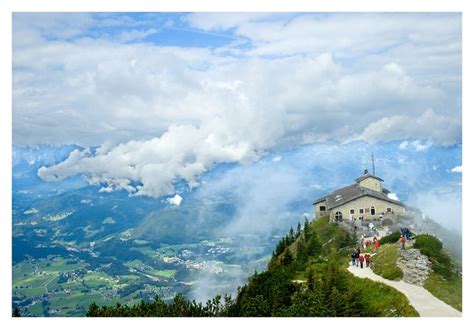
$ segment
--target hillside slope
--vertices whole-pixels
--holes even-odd
[[[326,317],[347,316],[418,316],[417,312],[409,303],[405,296],[389,286],[366,279],[356,278],[346,270],[348,255],[355,245],[355,238],[335,224],[329,223],[327,216],[310,223],[306,222],[303,228],[293,229],[278,243],[266,270],[250,277],[247,284],[240,288],[235,299],[226,296],[222,302],[220,295],[204,304],[188,301],[179,295],[170,304],[166,304],[158,298],[152,303],[141,303],[131,307],[120,305],[113,307],[98,307],[94,303],[90,307],[87,316],[261,316],[322,316]]]

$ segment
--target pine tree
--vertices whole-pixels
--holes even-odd
[[[12,313],[12,317],[21,317],[21,315],[20,311],[18,307],[15,307]]]
[[[281,261],[283,266],[284,265],[289,265],[293,261],[293,257],[289,249],[287,248],[284,253]]]
[[[296,235],[298,238],[301,232],[301,225],[299,221],[298,223],[296,233]]]
[[[304,233],[304,238],[307,240],[309,237],[310,230],[309,226],[309,222],[307,218],[305,218],[304,227],[303,229]]]
[[[303,266],[306,262],[308,258],[308,257],[306,244],[303,239],[299,239],[296,246],[297,259]]]
[[[315,256],[319,255],[321,250],[322,246],[317,237],[315,236],[311,236],[307,244],[307,252],[308,256]]]

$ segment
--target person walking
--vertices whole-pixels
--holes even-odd
[[[375,240],[374,245],[375,248],[375,252],[377,252],[380,245],[379,241],[377,240]]]
[[[357,266],[359,266],[359,260],[360,252],[360,248],[358,247],[355,254],[355,258],[357,263]]]
[[[369,268],[370,262],[371,259],[369,258],[371,258],[369,254],[365,254],[364,259],[365,257],[366,267]]]
[[[359,256],[359,263],[361,268],[363,269],[364,257],[361,253]]]
[[[402,234],[400,237],[400,239],[401,249],[405,249],[405,244],[406,240],[404,235]]]

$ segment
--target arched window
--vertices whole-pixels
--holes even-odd
[[[335,214],[335,217],[336,221],[342,221],[343,217],[342,219],[342,213],[339,211],[338,210]]]

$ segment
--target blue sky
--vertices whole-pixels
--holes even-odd
[[[218,163],[251,164],[273,150],[283,150],[315,143],[348,143],[362,141],[375,144],[392,142],[448,148],[462,143],[461,88],[462,51],[460,14],[426,13],[348,13],[327,14],[217,13],[124,13],[118,14],[14,13],[13,18],[13,141],[15,145],[76,144],[86,148],[71,153],[68,159],[54,166],[41,168],[37,174],[46,181],[82,175],[92,184],[104,184],[107,190],[127,190],[132,194],[158,197],[175,193],[173,182],[182,178],[191,188],[201,185],[200,177]]]

